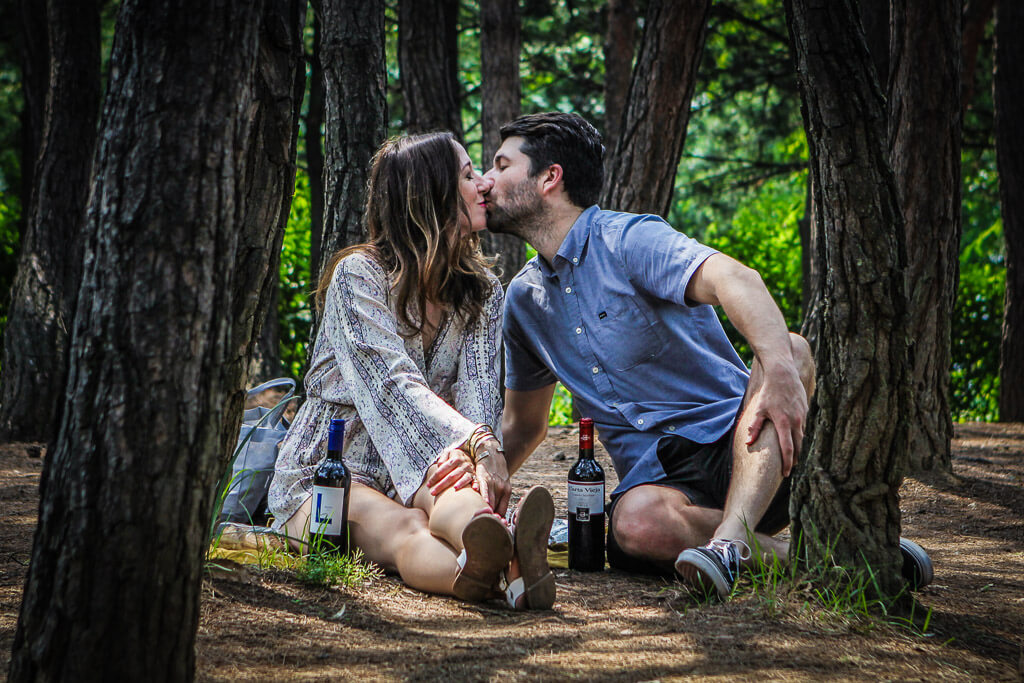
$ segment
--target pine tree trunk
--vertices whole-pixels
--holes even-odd
[[[314,283],[318,280],[325,262],[340,248],[366,240],[362,222],[365,188],[372,156],[385,138],[387,129],[386,68],[384,49],[384,0],[321,0],[322,14],[320,57],[324,73],[326,108],[325,153],[325,181],[326,203],[320,261],[310,267]]]
[[[1024,39],[1024,7],[1018,2],[999,2],[996,24],[996,49],[994,83],[997,156],[1004,237],[1006,248],[1006,285],[1000,359],[1000,421],[1024,422],[1024,128]]]
[[[890,48],[890,0],[858,0],[858,9],[865,35],[866,41],[879,85],[883,92],[888,92]]]
[[[450,131],[460,140],[464,139],[461,117],[461,88],[458,78],[457,18],[459,0],[398,0],[398,57],[401,85],[405,107],[405,128],[410,133]]]
[[[82,269],[82,232],[100,104],[100,40],[99,9],[96,0],[48,0],[47,7],[50,53],[46,62],[50,64],[51,78],[47,93],[39,148],[34,165],[33,189],[27,209],[28,216],[3,339],[2,379],[0,387],[0,434],[11,440],[47,440],[55,436],[59,423],[59,406],[66,382],[68,341]]]
[[[519,67],[521,44],[519,7],[518,0],[480,0],[481,91],[482,169],[490,168],[495,153],[500,145],[500,127],[520,115],[520,86]],[[525,263],[525,246],[521,239],[512,235],[500,235],[486,232],[481,235],[481,246],[485,254],[497,257],[496,268],[503,283],[507,284]]]
[[[627,96],[630,80],[636,36],[636,10],[634,0],[609,0],[607,4],[607,27],[604,46],[605,80],[604,90],[605,108],[605,125],[604,144],[609,150],[614,150],[619,134],[623,114],[626,108]]]
[[[909,417],[910,468],[951,472],[951,441],[953,433],[950,402],[951,328],[959,274],[961,193],[960,30],[960,0],[908,0],[893,5],[888,123],[890,156],[905,224],[907,251],[907,288],[911,350],[910,383],[913,400]]]
[[[241,391],[254,337],[254,321],[263,317],[274,246],[280,242],[280,210],[291,188],[293,101],[290,95],[268,112],[260,79],[277,68],[281,50],[291,55],[290,68],[298,67],[301,1],[267,3],[260,34],[262,3],[194,0],[163,3],[126,0],[120,9],[87,222],[88,232],[82,289],[72,339],[69,383],[60,434],[42,476],[40,516],[12,654],[10,680],[191,680],[203,559],[216,482],[225,464],[223,454],[236,437],[243,395]],[[275,76],[271,82],[291,84],[292,78]]]
[[[877,85],[852,0],[786,0],[787,18],[795,55],[809,145],[819,239],[815,256],[821,265],[823,312],[816,356],[817,376],[801,463],[794,478],[791,505],[795,557],[817,567],[826,562],[830,542],[834,560],[843,566],[873,570],[881,596],[895,596],[902,588],[898,542],[900,527],[899,490],[907,455],[907,319],[904,274],[905,244],[895,185],[886,157],[884,100]]]
[[[627,106],[613,153],[606,156],[601,205],[606,209],[667,215],[674,195],[676,171],[682,151],[689,117],[690,104],[696,83],[696,74],[705,40],[710,0],[650,0],[645,17],[643,35],[627,98]]]

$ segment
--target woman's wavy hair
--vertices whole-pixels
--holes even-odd
[[[364,222],[369,238],[368,242],[344,248],[333,255],[324,269],[315,294],[318,307],[322,308],[335,269],[343,258],[354,253],[363,253],[373,258],[388,272],[397,301],[397,313],[401,322],[419,333],[426,322],[426,304],[428,300],[450,308],[469,325],[480,315],[491,288],[488,269],[492,262],[481,254],[477,233],[460,238],[459,214],[469,219],[469,212],[459,193],[460,171],[454,137],[449,133],[430,133],[419,135],[394,137],[385,142],[373,157],[367,191]],[[420,322],[416,323],[410,313],[416,310]]]

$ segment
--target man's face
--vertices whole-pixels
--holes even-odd
[[[513,234],[523,237],[524,230],[530,230],[536,220],[543,212],[543,199],[537,188],[538,178],[529,178],[530,160],[521,150],[523,139],[519,137],[508,137],[495,154],[493,166],[483,177],[494,184],[486,195],[487,227],[492,232]]]

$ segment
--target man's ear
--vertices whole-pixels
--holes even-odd
[[[553,164],[540,174],[540,186],[539,190],[542,195],[547,195],[559,189],[564,189],[563,182],[563,168],[558,164]]]

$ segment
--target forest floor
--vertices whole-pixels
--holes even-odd
[[[1024,680],[1024,424],[966,424],[957,426],[953,462],[956,485],[930,475],[908,478],[902,490],[903,534],[918,541],[933,557],[936,581],[918,594],[918,615],[931,611],[924,633],[885,621],[831,612],[810,603],[806,592],[783,590],[775,601],[747,590],[726,604],[700,604],[675,582],[608,571],[597,575],[555,570],[559,595],[552,611],[517,613],[496,602],[472,605],[407,589],[394,577],[381,578],[354,590],[301,585],[287,570],[254,568],[231,578],[209,578],[204,581],[197,647],[197,675],[200,680],[434,680],[579,679],[636,681],[698,678],[712,680]],[[9,444],[0,448],[0,670],[6,674],[37,513],[37,489],[44,456],[36,444]],[[520,494],[532,483],[544,483],[553,491],[561,515],[565,509],[565,474],[575,455],[575,429],[553,427],[546,441],[512,482]],[[612,489],[614,476],[606,455],[599,450]]]

